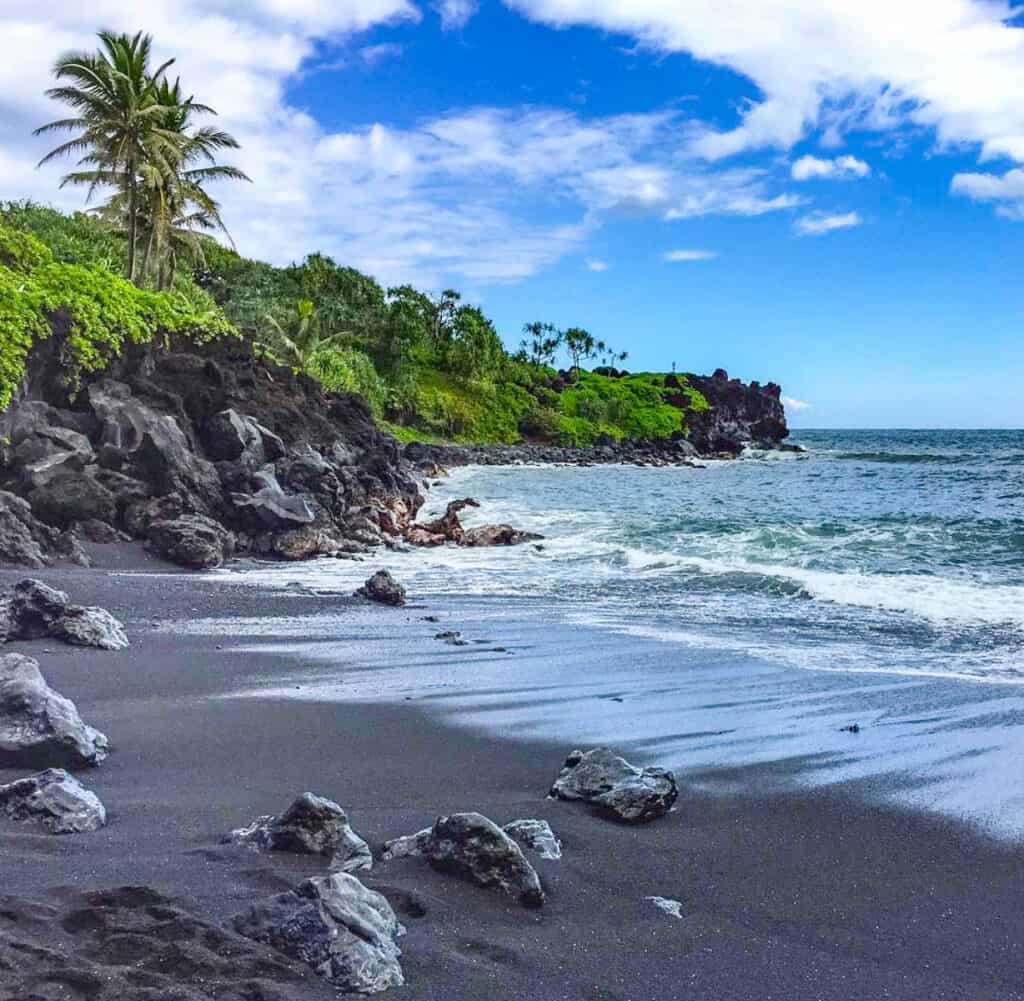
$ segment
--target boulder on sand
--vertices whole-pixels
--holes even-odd
[[[389,860],[406,856],[423,855],[437,871],[452,873],[484,887],[496,886],[527,907],[534,908],[543,906],[544,894],[538,875],[514,839],[492,821],[478,813],[470,812],[440,817],[431,828],[386,843],[383,858]]]
[[[68,605],[52,631],[51,635],[69,644],[111,650],[126,649],[129,643],[122,624],[105,609],[94,606]]]
[[[561,844],[547,821],[535,819],[519,819],[506,824],[503,829],[511,837],[524,849],[536,852],[543,858],[551,860],[561,859]]]
[[[208,517],[200,515],[182,515],[176,518],[152,522],[148,529],[149,544],[155,553],[171,562],[193,569],[212,569],[220,566],[234,552],[234,538],[231,532]]]
[[[375,573],[356,591],[356,595],[378,603],[394,606],[400,606],[405,604],[406,596],[405,588],[395,580],[387,570],[380,570]]]
[[[337,873],[330,876],[307,879],[294,890],[258,902],[232,920],[232,927],[244,936],[270,945],[285,954],[305,963],[340,990],[365,994],[381,992],[404,983],[396,940],[404,931],[390,905],[382,895],[365,887],[356,877],[345,873]]]
[[[673,772],[658,768],[636,768],[607,748],[602,747],[585,751],[575,750],[569,755],[550,792],[550,796],[565,800],[580,800],[594,805],[599,811],[624,822],[641,823],[661,817],[669,811],[678,797],[678,788]]]
[[[31,640],[53,637],[73,645],[90,646],[108,650],[127,649],[129,643],[122,624],[107,611],[97,607],[85,607],[71,604],[66,593],[50,587],[38,580],[28,578],[16,584],[10,597],[0,601],[0,642],[11,640]]]
[[[247,827],[232,831],[225,838],[226,842],[248,844],[267,850],[319,855],[329,858],[333,868],[346,872],[371,869],[372,855],[366,842],[351,828],[344,810],[336,802],[307,792],[297,798],[281,816],[262,816]]]
[[[0,785],[0,808],[16,820],[35,820],[52,833],[61,834],[93,832],[106,824],[106,812],[98,797],[63,769],[52,768],[5,785]]]
[[[39,670],[37,662],[19,654],[0,656],[0,767],[80,767],[97,765],[106,758],[109,747],[107,737],[83,722],[74,703],[49,687]]]

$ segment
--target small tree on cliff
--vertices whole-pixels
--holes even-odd
[[[527,360],[536,366],[552,366],[556,352],[562,343],[563,333],[549,323],[533,322],[524,325],[523,330],[527,336],[521,343],[520,348]]]
[[[598,341],[585,329],[572,327],[565,331],[563,337],[565,346],[572,361],[571,371],[578,375],[582,362],[598,355],[602,351],[607,349],[603,341]]]

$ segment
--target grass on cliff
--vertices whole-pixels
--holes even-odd
[[[385,288],[369,277],[316,253],[285,269],[248,259],[210,240],[200,260],[184,261],[169,292],[140,288],[121,277],[126,253],[124,238],[88,214],[68,215],[28,202],[0,204],[0,408],[5,406],[25,375],[25,361],[33,344],[60,332],[66,384],[74,391],[84,373],[101,369],[130,345],[177,335],[199,342],[225,336],[244,336],[261,354],[308,373],[328,389],[362,395],[378,421],[401,440],[514,443],[526,437],[582,447],[604,439],[668,437],[686,429],[686,415],[705,408],[708,403],[679,376],[578,371],[571,376],[508,351],[488,317],[450,290],[434,297],[408,286]]]

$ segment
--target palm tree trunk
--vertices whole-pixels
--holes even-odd
[[[137,225],[138,212],[137,207],[137,189],[134,159],[130,159],[127,164],[128,178],[128,212],[129,216],[128,223],[127,274],[129,281],[135,282],[136,260]]]

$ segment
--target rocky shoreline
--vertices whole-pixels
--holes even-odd
[[[255,357],[244,344],[221,342],[184,351],[137,348],[72,392],[56,375],[60,368],[49,354],[30,358],[29,376],[20,395],[0,417],[0,562],[39,568],[55,562],[88,563],[85,545],[141,539],[155,556],[194,570],[216,567],[238,554],[282,561],[359,554],[381,545],[515,545],[532,537],[506,524],[463,529],[454,510],[431,524],[416,523],[427,478],[443,474],[444,468],[470,464],[564,463],[573,464],[699,465],[699,456],[733,458],[747,448],[785,448],[786,424],[778,385],[743,384],[720,370],[709,377],[687,377],[708,399],[709,408],[693,415],[689,433],[663,440],[609,440],[580,449],[537,443],[510,445],[401,445],[377,428],[365,404],[356,396],[326,393],[310,379]],[[666,393],[681,385],[675,376],[667,376]]]

